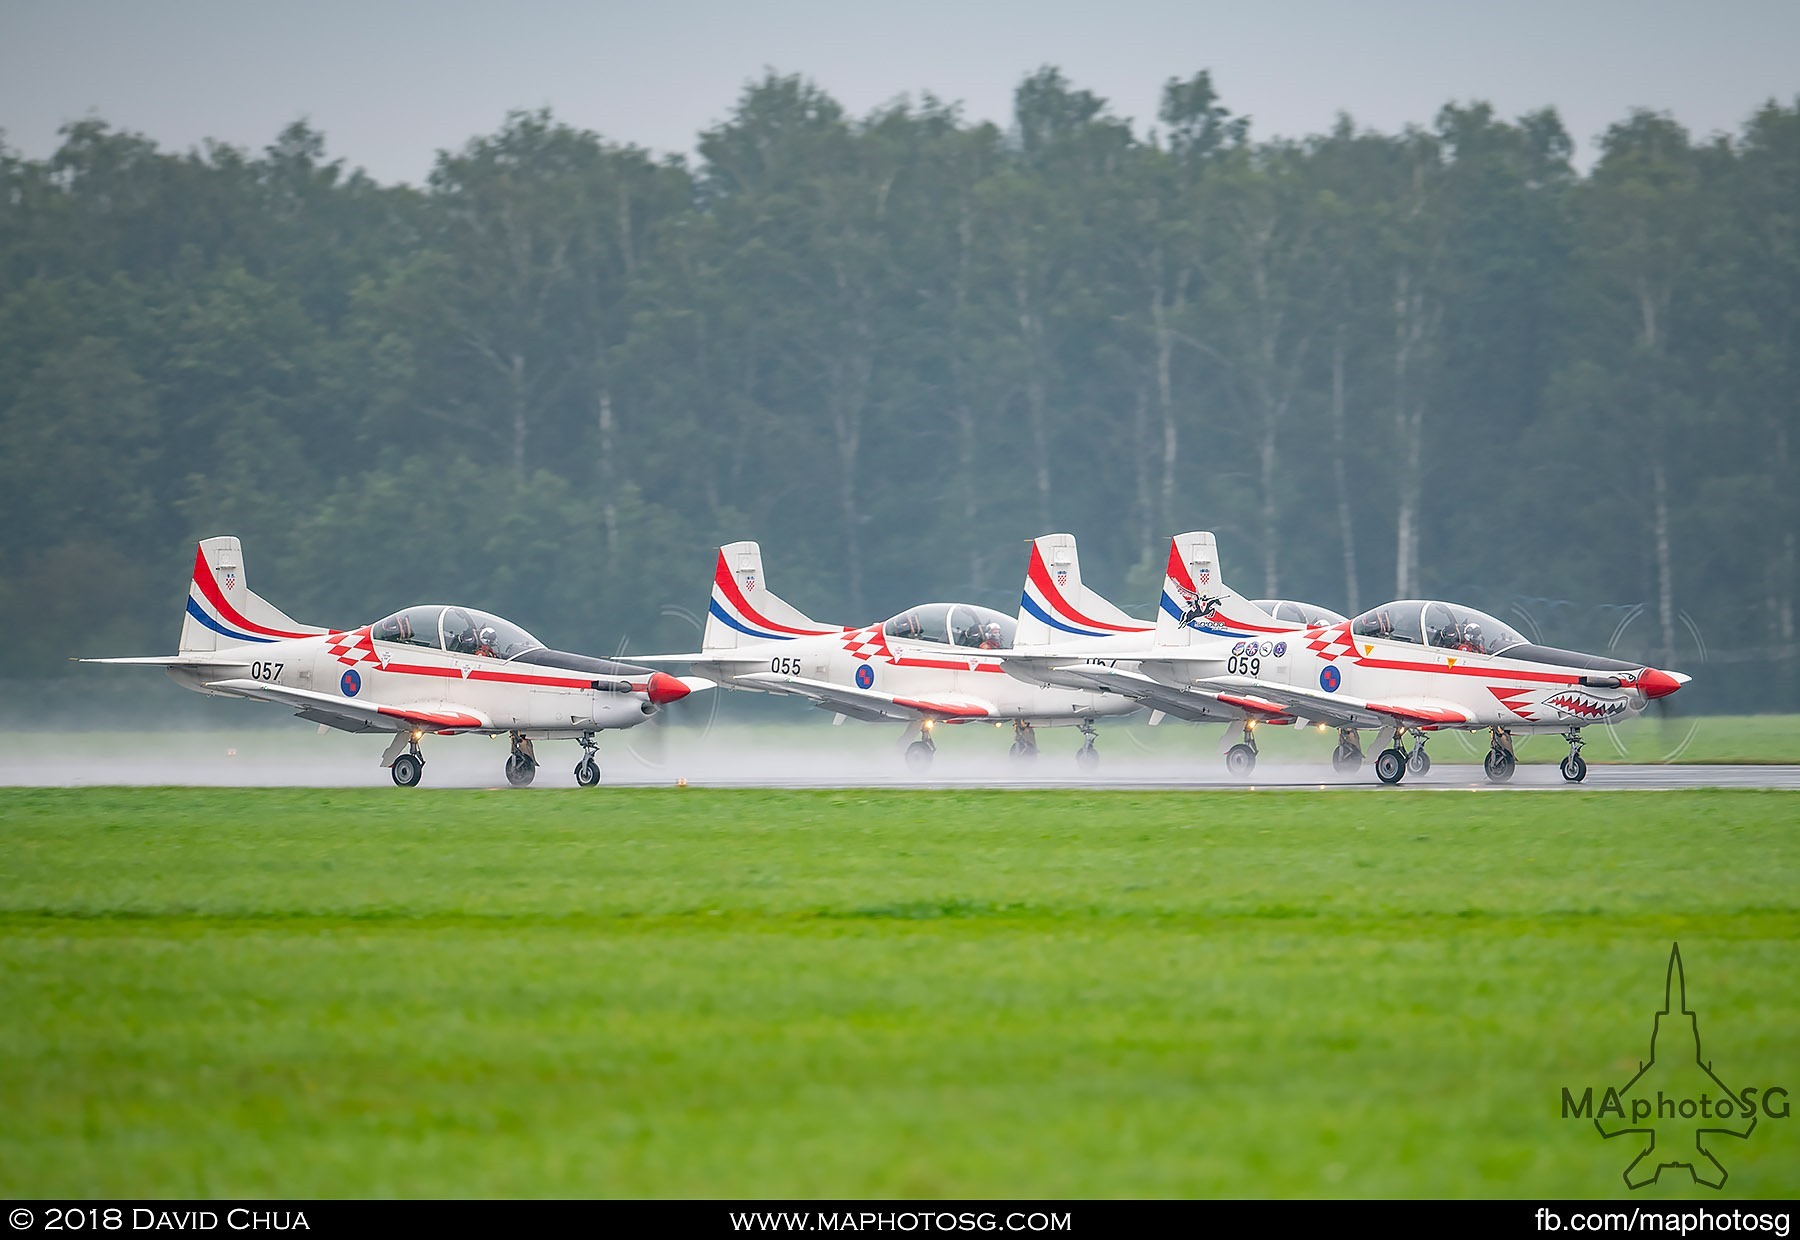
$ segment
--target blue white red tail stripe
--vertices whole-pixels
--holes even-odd
[[[1201,593],[1181,557],[1178,542],[1172,542],[1160,607],[1179,623],[1187,613],[1189,606]],[[1284,624],[1266,625],[1233,619],[1216,607],[1207,617],[1191,622],[1205,631],[1221,635],[1246,636],[1262,633],[1287,632],[1299,626]],[[1230,595],[1228,590],[1220,581],[1215,587],[1221,595]]]
[[[747,601],[728,568],[725,557],[722,553],[717,562],[714,587],[709,605],[709,613],[723,623],[738,631],[763,640],[792,640],[799,637],[822,635],[842,631],[833,627],[795,627],[772,620],[763,615]]]
[[[1149,631],[1149,626],[1115,624],[1090,618],[1075,607],[1052,579],[1038,546],[1034,544],[1030,556],[1027,579],[1021,599],[1021,608],[1052,628],[1078,636],[1099,637],[1122,633],[1136,633]]]
[[[206,627],[233,640],[252,643],[267,643],[279,640],[315,636],[326,631],[321,629],[287,630],[272,628],[249,620],[221,592],[202,548],[198,548],[186,612]]]

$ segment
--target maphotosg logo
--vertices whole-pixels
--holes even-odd
[[[1721,1189],[1729,1175],[1715,1154],[1714,1137],[1748,1138],[1760,1119],[1786,1120],[1791,1109],[1787,1088],[1778,1085],[1729,1087],[1702,1053],[1696,1014],[1688,1007],[1678,942],[1671,949],[1662,1008],[1655,1013],[1649,1059],[1640,1062],[1638,1072],[1622,1086],[1584,1087],[1578,1095],[1566,1085],[1561,1091],[1561,1118],[1590,1120],[1604,1138],[1635,1137],[1628,1145],[1636,1153],[1622,1175],[1632,1190],[1656,1183],[1664,1169],[1685,1167],[1696,1183]]]

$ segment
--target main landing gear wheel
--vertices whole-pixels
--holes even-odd
[[[905,754],[907,766],[915,772],[922,772],[930,767],[936,747],[928,740],[920,739],[914,741],[908,746]]]
[[[1353,774],[1360,769],[1364,761],[1362,751],[1341,744],[1334,749],[1332,756],[1332,764],[1335,771],[1341,774]]]
[[[1516,764],[1514,754],[1492,748],[1483,761],[1484,770],[1489,780],[1498,783],[1506,782],[1512,778]]]
[[[1429,772],[1432,763],[1422,744],[1413,750],[1407,761],[1407,769],[1412,775],[1422,776]]]
[[[1390,785],[1399,783],[1406,773],[1408,764],[1407,756],[1397,748],[1391,748],[1381,751],[1375,761],[1375,768],[1379,781]]]
[[[391,773],[394,783],[401,787],[415,787],[422,778],[422,759],[410,753],[402,753],[395,758],[391,768]]]
[[[512,787],[526,787],[533,781],[536,771],[535,759],[521,753],[513,753],[507,759],[505,765],[506,778]]]
[[[1255,768],[1257,757],[1256,750],[1247,744],[1240,743],[1231,747],[1226,754],[1226,766],[1229,773],[1238,777],[1248,776]]]

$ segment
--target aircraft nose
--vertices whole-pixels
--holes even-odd
[[[647,682],[647,695],[651,703],[660,706],[686,697],[691,691],[688,685],[675,676],[659,672],[652,672]]]
[[[1686,675],[1668,673],[1652,668],[1646,668],[1638,678],[1638,688],[1647,699],[1655,699],[1664,697],[1675,692],[1690,678]]]

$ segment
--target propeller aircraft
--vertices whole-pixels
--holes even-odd
[[[1357,729],[1378,729],[1376,775],[1388,785],[1429,770],[1428,734],[1444,729],[1488,730],[1490,742],[1483,769],[1494,783],[1511,779],[1516,765],[1514,733],[1557,732],[1571,747],[1560,768],[1565,781],[1580,782],[1588,770],[1581,753],[1583,728],[1628,717],[1681,688],[1691,678],[1636,662],[1536,645],[1491,615],[1458,604],[1421,599],[1391,602],[1348,620],[1294,629],[1239,596],[1221,579],[1213,534],[1200,532],[1177,536],[1171,545],[1154,648],[1134,666],[1093,668],[1094,683],[1112,682],[1146,704],[1228,702],[1246,711],[1242,737],[1228,737],[1227,769],[1246,775],[1255,765],[1254,724],[1317,723],[1340,731],[1333,766],[1351,772],[1364,762]]]
[[[398,787],[417,786],[425,761],[419,744],[425,735],[510,732],[511,746],[504,773],[515,788],[532,783],[538,764],[533,739],[578,739],[583,753],[574,770],[576,784],[590,788],[600,781],[595,733],[642,724],[660,708],[712,683],[698,677],[679,677],[627,663],[548,649],[523,629],[497,616],[467,607],[435,604],[408,608],[368,625],[343,631],[299,624],[249,589],[239,539],[219,536],[199,542],[176,655],[87,659],[82,662],[163,667],[178,684],[203,694],[262,700],[291,707],[299,717],[342,731],[394,733],[380,760]]]
[[[916,605],[883,621],[854,627],[815,622],[769,590],[758,543],[746,540],[719,547],[701,651],[689,654],[644,657],[640,662],[685,664],[724,687],[795,696],[844,719],[907,722],[906,760],[913,770],[927,769],[935,752],[934,731],[942,724],[1014,722],[1013,756],[1026,759],[1036,755],[1036,725],[1073,725],[1086,738],[1075,756],[1083,768],[1098,764],[1094,721],[1139,710],[1137,702],[1087,686],[1070,688],[1029,685],[1010,678],[996,652],[1012,647],[1018,620],[968,603],[939,602]],[[1148,639],[1147,627],[1119,614],[1111,623],[1132,625]]]

